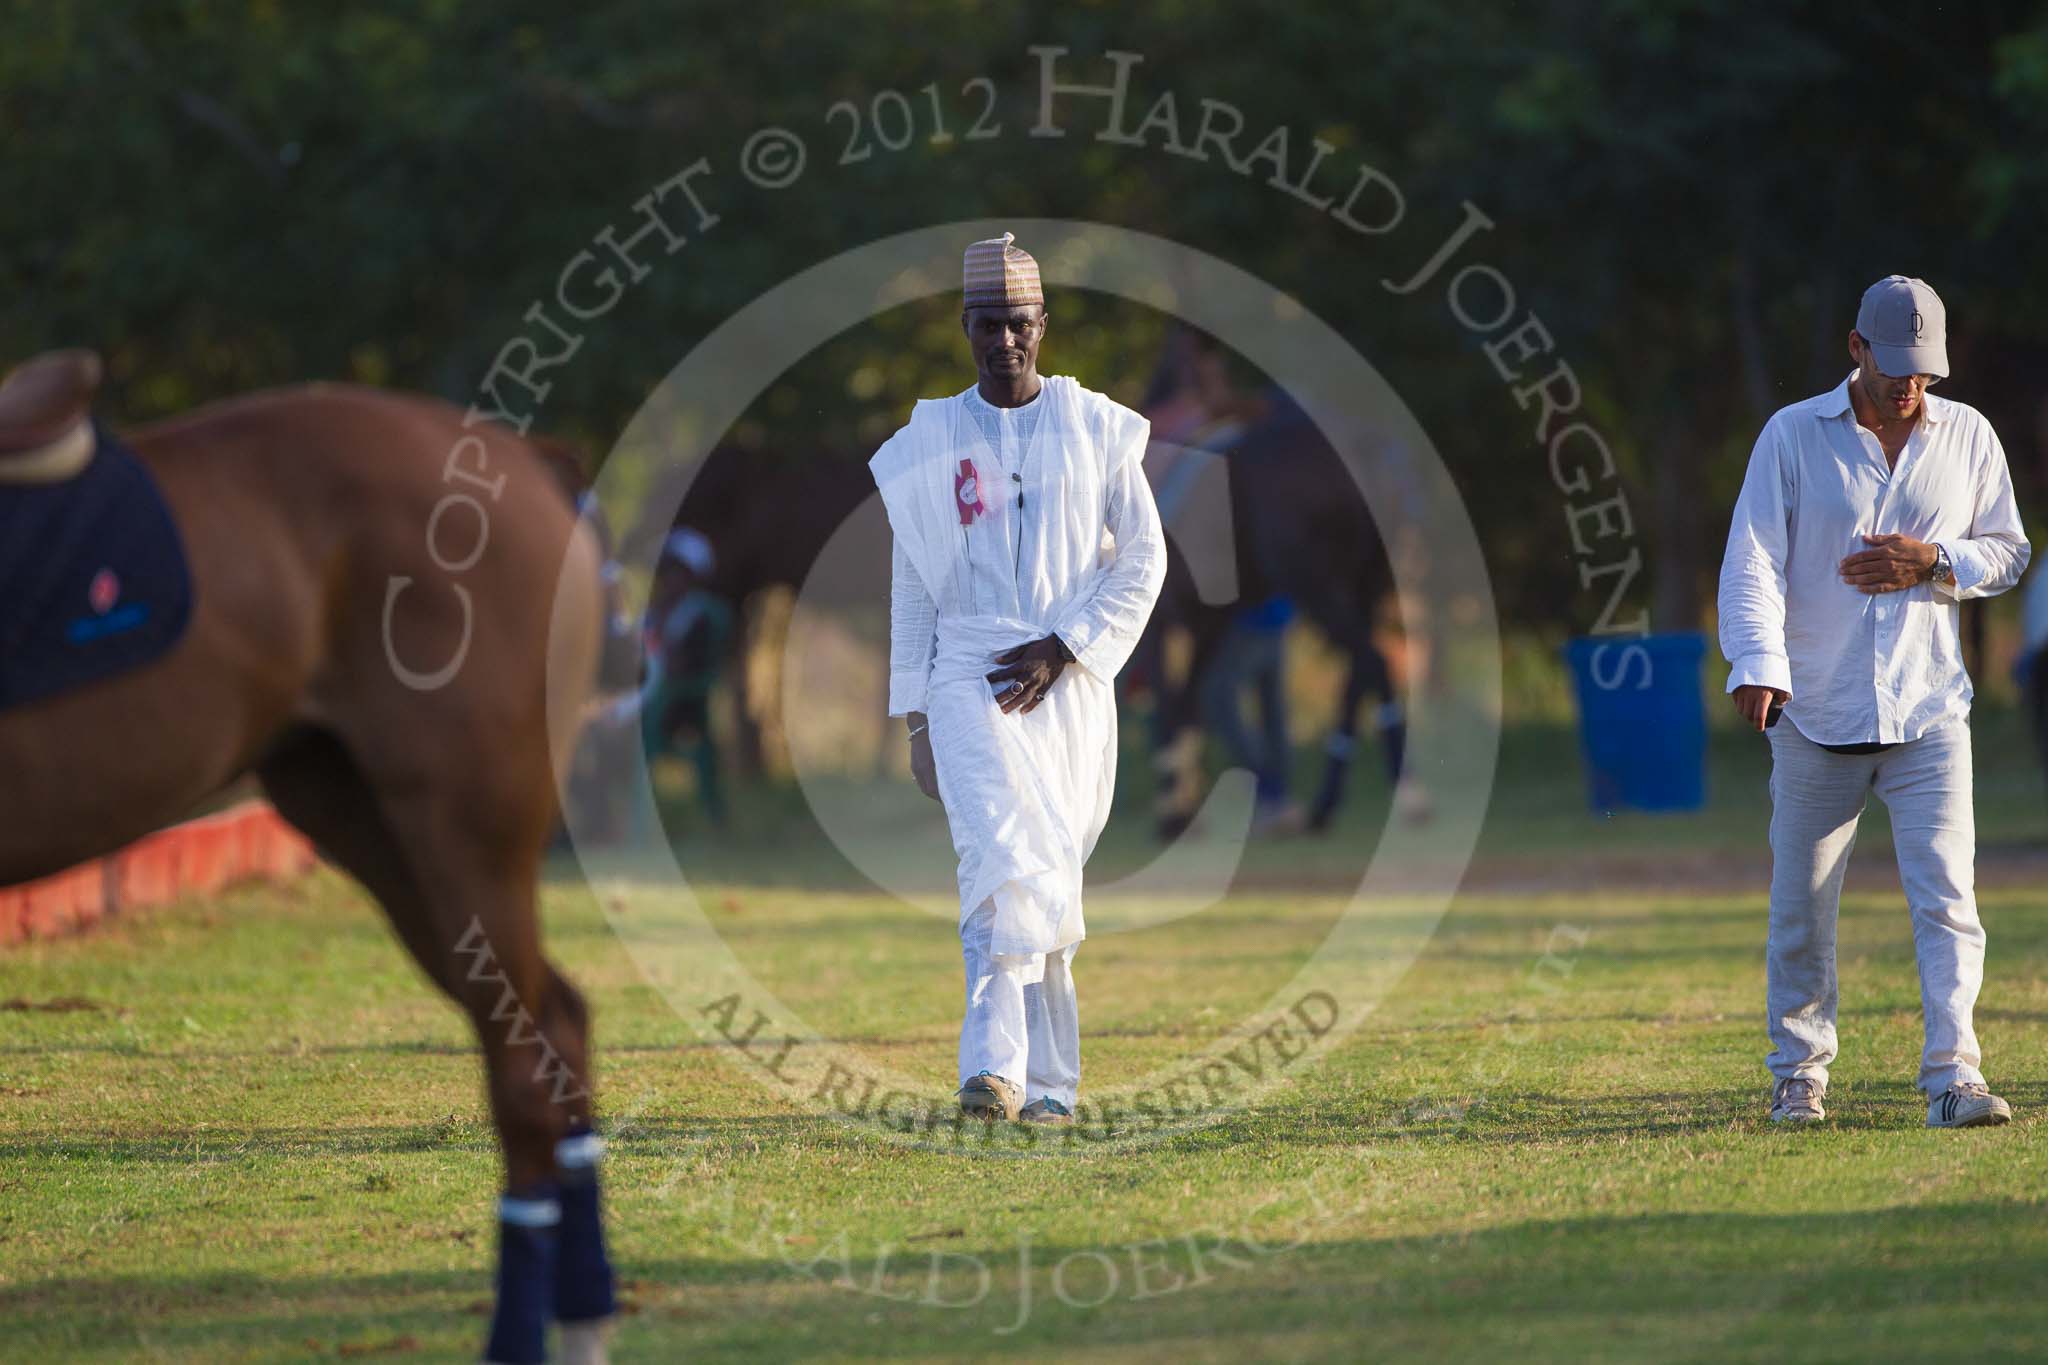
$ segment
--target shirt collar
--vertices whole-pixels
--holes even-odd
[[[1819,399],[1818,415],[1824,418],[1837,419],[1847,416],[1853,418],[1853,406],[1849,394],[1849,385],[1860,371],[1853,371],[1833,389]]]
[[[1818,416],[1834,420],[1846,417],[1853,422],[1854,415],[1849,386],[1860,374],[1860,368],[1854,370],[1834,389],[1819,399]],[[1930,392],[1922,390],[1922,418],[1928,426],[1939,425],[1947,419],[1946,400],[1935,396]]]
[[[1034,413],[1045,396],[1045,391],[1042,379],[1040,392],[1029,402],[1014,408],[1002,408],[990,403],[979,394],[978,384],[972,385],[965,391],[963,396],[969,405],[993,413],[1017,416]]]

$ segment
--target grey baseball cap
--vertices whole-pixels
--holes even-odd
[[[1941,379],[1949,374],[1945,338],[1945,309],[1939,296],[1922,280],[1894,274],[1872,285],[1862,296],[1855,328],[1870,348],[1876,366],[1884,375],[1901,378],[1916,374],[1929,374]]]

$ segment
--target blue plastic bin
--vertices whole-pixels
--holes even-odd
[[[1653,635],[1572,638],[1565,648],[1578,702],[1582,751],[1588,775],[1590,804],[1597,813],[1625,807],[1653,811],[1694,810],[1704,805],[1706,725],[1700,677],[1706,639],[1698,632]]]

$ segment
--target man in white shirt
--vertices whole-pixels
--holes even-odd
[[[923,793],[943,801],[957,856],[967,1003],[959,1047],[960,1106],[969,1115],[1056,1124],[1071,1121],[1080,1074],[1078,1008],[1070,966],[1082,936],[1082,869],[1107,819],[1117,758],[1113,680],[1138,641],[1165,579],[1165,541],[1143,466],[1149,427],[1140,415],[1064,376],[1039,376],[1036,357],[1048,322],[1036,262],[1006,234],[966,248],[962,321],[978,382],[951,398],[924,401],[870,462],[892,528],[890,714],[907,717],[913,773]]]
[[[1913,919],[1926,1043],[1917,1084],[1929,1096],[1929,1127],[2005,1124],[2011,1107],[1986,1088],[1971,1017],[1982,979],[1985,938],[1974,901],[1974,826],[1968,710],[1973,691],[1960,654],[1957,601],[2000,593],[2016,584],[2029,559],[2002,447],[1978,412],[1927,392],[1947,371],[1944,306],[1924,281],[1893,275],[1866,291],[1847,345],[1857,368],[1834,390],[1776,412],[1754,447],[1733,520],[1720,578],[1720,637],[1733,669],[1728,686],[1743,721],[1770,735],[1773,871],[1766,976],[1775,1121],[1818,1121],[1837,1042],[1836,922],[1843,877],[1867,794],[1874,790],[1891,812],[1899,871]]]

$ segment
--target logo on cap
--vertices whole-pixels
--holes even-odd
[[[1911,315],[1911,325],[1913,334],[1916,340],[1921,339],[1924,329],[1924,320],[1922,314],[1916,310]]]

